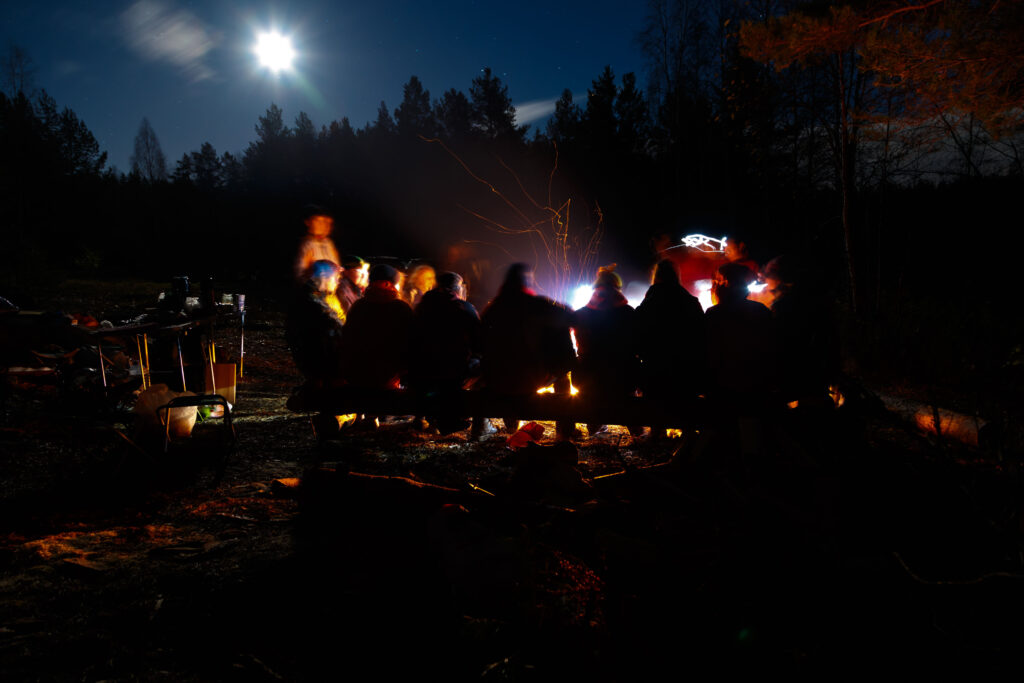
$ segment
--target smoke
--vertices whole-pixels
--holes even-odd
[[[524,103],[515,107],[516,114],[515,118],[517,125],[530,125],[544,120],[554,113],[556,102],[560,98],[556,97],[551,99],[537,100]],[[583,96],[574,95],[574,101]]]
[[[125,32],[125,38],[131,48],[149,60],[167,62],[181,69],[191,82],[197,82],[213,78],[214,72],[204,61],[207,54],[216,44],[216,39],[195,15],[183,9],[176,9],[156,0],[139,0],[121,14],[121,24]]]

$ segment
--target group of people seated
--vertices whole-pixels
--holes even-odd
[[[622,281],[612,266],[599,269],[589,303],[575,311],[536,292],[531,268],[522,262],[510,266],[498,293],[480,313],[467,300],[461,275],[420,266],[407,277],[388,263],[370,265],[353,258],[340,265],[326,258],[311,262],[290,310],[287,333],[298,366],[310,384],[327,387],[343,385],[372,389],[406,389],[434,394],[480,388],[505,395],[530,395],[550,385],[556,393],[568,393],[571,382],[586,400],[641,395],[670,402],[701,395],[720,410],[735,413],[798,401],[807,405],[827,400],[830,377],[837,363],[827,314],[801,284],[784,258],[774,260],[763,272],[774,299],[771,307],[748,299],[748,287],[757,276],[747,264],[732,262],[718,269],[717,303],[706,311],[680,282],[676,265],[670,259],[658,262],[643,302],[634,309],[622,293]],[[431,420],[431,426],[446,434],[470,427],[468,419]],[[573,424],[558,424],[559,435],[568,439],[579,433]],[[518,428],[516,416],[503,417],[508,432]],[[603,432],[604,425],[588,424],[588,433]],[[474,423],[476,434],[490,428]]]

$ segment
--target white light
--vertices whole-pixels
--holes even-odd
[[[577,287],[573,292],[570,302],[571,307],[575,310],[584,307],[589,303],[594,291],[593,285],[584,284]]]
[[[768,283],[758,283],[754,282],[748,286],[748,290],[750,293],[757,294],[761,293],[766,287]]]
[[[629,282],[623,290],[623,294],[625,295],[630,306],[634,308],[638,307],[644,300],[649,284],[642,282]]]
[[[267,32],[259,35],[254,50],[261,66],[266,67],[275,73],[290,69],[295,56],[295,52],[291,44],[291,39],[276,32]]]
[[[698,293],[697,298],[702,307],[705,311],[713,305],[711,293],[712,285],[712,280],[708,279],[694,281],[694,286]]]

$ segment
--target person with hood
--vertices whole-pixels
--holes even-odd
[[[315,385],[339,379],[342,337],[342,328],[344,317],[335,295],[340,275],[340,267],[328,260],[317,260],[311,266],[309,275],[290,305],[286,325],[286,338],[297,366],[308,382]]]
[[[483,340],[482,378],[487,389],[502,394],[526,396],[554,383],[557,391],[569,391],[567,373],[572,369],[574,357],[570,332],[570,311],[546,297],[537,295],[533,288],[533,271],[526,263],[516,263],[509,267],[498,294],[485,309],[481,317]],[[504,417],[507,432],[515,432],[519,423],[515,416]],[[559,435],[564,436],[563,424],[558,426]]]
[[[410,388],[425,393],[442,394],[461,391],[478,371],[481,348],[481,320],[474,306],[466,301],[462,277],[458,273],[446,272],[437,277],[436,286],[424,294],[414,311],[409,382]],[[466,419],[436,419],[428,417],[443,435],[469,427]]]
[[[409,366],[409,344],[413,319],[412,307],[400,299],[397,284],[399,280],[397,269],[385,264],[377,264],[370,269],[368,285],[362,297],[354,303],[348,313],[343,340],[344,374],[349,383],[356,386],[378,389],[397,389]]]
[[[602,396],[633,396],[638,384],[638,364],[635,312],[622,293],[622,279],[614,272],[614,265],[599,268],[590,302],[575,311],[573,326],[576,332],[578,363],[573,375],[574,383],[584,398],[591,401]],[[593,434],[606,430],[606,425],[588,425],[588,433]],[[630,427],[631,434],[640,428]]]
[[[658,263],[654,271],[653,282],[636,311],[637,347],[641,363],[640,385],[644,396],[664,400],[695,397],[703,390],[705,366],[704,312],[698,300],[681,285],[676,265],[672,260],[664,259]],[[660,435],[662,431],[658,425],[652,425],[652,436]]]

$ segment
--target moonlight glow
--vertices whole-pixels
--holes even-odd
[[[291,39],[276,32],[269,32],[258,35],[254,51],[261,65],[276,73],[290,69],[295,56],[295,52],[291,44]]]

